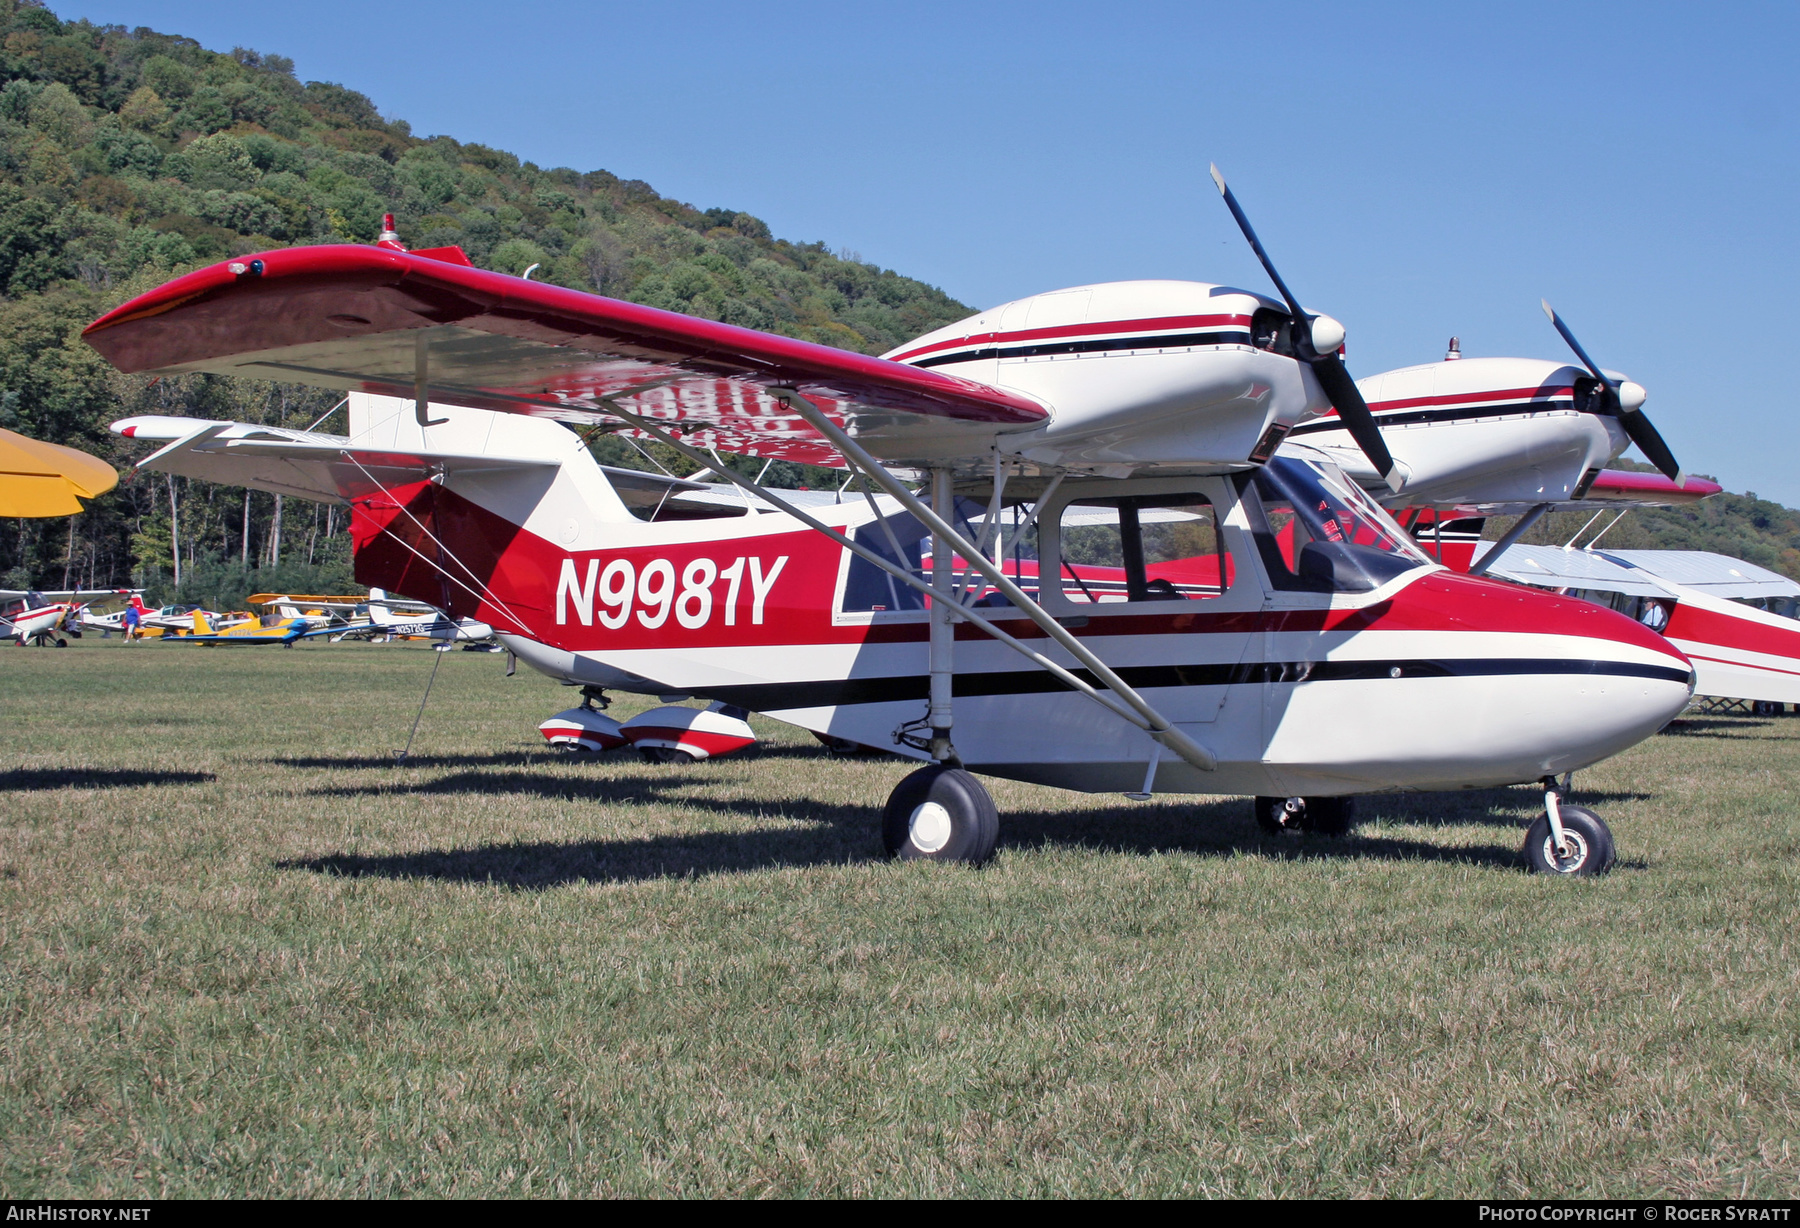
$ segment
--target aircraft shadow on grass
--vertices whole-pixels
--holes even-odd
[[[523,766],[559,761],[538,750],[516,751],[469,755],[411,755],[401,764],[397,757],[398,751],[384,755],[357,755],[273,757],[267,761],[276,765],[300,769],[357,770],[394,767],[400,765],[412,768]]]
[[[1701,737],[1732,740],[1746,733],[1761,733],[1774,723],[1770,720],[1762,719],[1725,718],[1721,719],[1688,718],[1673,720],[1658,733],[1662,735],[1690,738]]]
[[[0,791],[42,791],[66,788],[125,788],[208,783],[216,779],[215,773],[200,771],[185,771],[79,768],[43,768],[0,771]]]
[[[635,762],[630,751],[622,750],[599,755],[558,754],[545,746],[528,749],[476,754],[412,755],[405,762],[405,766],[416,768],[518,767],[563,764],[603,766]],[[397,763],[396,753],[386,755],[280,756],[269,759],[271,764],[298,769],[330,769],[353,770],[392,767]],[[732,762],[739,763],[774,759],[830,762],[832,757],[820,746],[775,744],[755,746],[732,756]],[[899,758],[883,751],[866,756],[870,760]]]
[[[880,860],[878,808],[791,798],[766,802],[762,809],[799,826],[659,836],[641,839],[496,844],[388,855],[339,854],[277,863],[279,867],[349,877],[423,878],[538,890],[578,883],[613,883]],[[1244,853],[1294,860],[1378,859],[1447,862],[1516,870],[1523,868],[1521,792],[1493,789],[1509,812],[1504,822],[1520,834],[1502,843],[1449,847],[1363,828],[1342,839],[1264,834],[1254,825],[1248,800],[1190,804],[1132,805],[1077,812],[1008,812],[1002,821],[1001,849],[1059,845],[1138,855],[1178,852],[1222,856]],[[503,776],[470,773],[392,790],[430,794],[516,791],[547,797],[638,803],[707,779],[696,774],[592,783],[573,790],[568,782],[512,773]],[[682,796],[668,798],[685,808],[742,818],[748,809],[744,801]],[[383,791],[373,788],[316,790],[316,794],[347,795]],[[1467,806],[1468,795],[1452,795]]]
[[[1358,797],[1357,812],[1360,822],[1415,823],[1433,825],[1484,824],[1524,829],[1542,810],[1543,797],[1536,787],[1498,788],[1436,793],[1383,794]],[[1600,809],[1613,804],[1651,800],[1656,795],[1640,792],[1581,789],[1578,780],[1565,799],[1568,803]]]

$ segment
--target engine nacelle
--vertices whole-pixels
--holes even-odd
[[[1582,368],[1566,362],[1513,358],[1462,358],[1419,365],[1373,375],[1357,382],[1395,459],[1406,467],[1408,479],[1397,496],[1387,490],[1335,416],[1313,419],[1296,426],[1289,437],[1324,451],[1388,506],[1513,504],[1571,500],[1583,489],[1583,477],[1602,468],[1629,444],[1623,429],[1613,417],[1587,412],[1597,382]]]
[[[1286,308],[1274,301],[1239,289],[1182,281],[1139,281],[1101,284],[1046,293],[1009,303],[911,341],[885,357],[1027,394],[1051,408],[1052,422],[1033,431],[1002,436],[1003,449],[1041,463],[1089,467],[1112,472],[1167,466],[1229,468],[1264,459],[1283,433],[1307,414],[1330,408],[1309,367],[1279,352],[1271,318],[1287,322]]]

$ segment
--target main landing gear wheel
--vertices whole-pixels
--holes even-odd
[[[977,778],[965,770],[934,764],[911,773],[892,792],[883,813],[883,842],[889,855],[901,859],[980,864],[992,857],[998,836],[998,812],[989,794]]]
[[[1612,868],[1616,856],[1612,832],[1594,811],[1564,802],[1558,809],[1567,844],[1564,850],[1557,850],[1551,831],[1548,815],[1540,815],[1527,832],[1525,852],[1533,872],[1575,876],[1602,875]]]
[[[662,765],[677,764],[686,765],[698,762],[698,757],[680,748],[670,747],[639,746],[638,750],[642,761],[647,764],[658,764]]]
[[[1255,797],[1255,816],[1258,824],[1265,832],[1276,833],[1303,831],[1326,836],[1346,835],[1355,824],[1355,797]]]

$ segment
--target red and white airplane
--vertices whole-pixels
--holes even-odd
[[[91,601],[129,595],[136,590],[108,589],[104,590],[0,590],[0,636],[12,638],[20,648],[29,645],[67,647],[67,636],[81,637],[80,616]]]
[[[295,248],[206,268],[132,300],[92,324],[85,338],[123,371],[209,371],[306,382],[366,394],[391,436],[324,438],[227,423],[120,422],[122,433],[173,440],[144,464],[349,503],[359,579],[488,623],[522,660],[566,678],[691,694],[775,716],[836,740],[893,747],[930,764],[901,781],[884,810],[884,842],[896,856],[979,861],[992,854],[999,816],[975,772],[1080,789],[1254,794],[1264,824],[1342,831],[1355,793],[1545,782],[1545,809],[1526,841],[1538,870],[1593,874],[1612,862],[1612,835],[1594,813],[1562,802],[1553,778],[1611,756],[1657,730],[1689,701],[1694,671],[1669,641],[1610,610],[1444,569],[1322,451],[1281,443],[1300,422],[1332,406],[1389,490],[1406,486],[1341,358],[1342,326],[1287,301],[1195,282],[1130,282],[1038,295],[949,326],[881,360],[473,269],[455,252],[406,253],[390,238],[384,246]],[[726,471],[742,502],[696,518],[638,517],[561,423],[633,431],[712,465],[711,449],[848,467],[857,484],[841,503],[796,499]],[[500,432],[492,416],[442,413],[434,402],[525,416]],[[897,464],[927,471],[926,499],[893,473]],[[1100,592],[1082,568],[1111,568],[1122,583]],[[959,582],[959,556],[980,582]]]

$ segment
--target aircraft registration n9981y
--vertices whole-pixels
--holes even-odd
[[[1689,700],[1693,670],[1666,640],[1612,611],[1441,568],[1322,452],[1278,445],[1303,417],[1332,408],[1390,489],[1405,484],[1342,360],[1343,327],[1286,301],[1199,282],[1128,282],[1041,295],[975,316],[877,359],[474,269],[457,250],[406,253],[389,231],[378,246],[293,248],[203,269],[130,301],[88,327],[86,339],[123,371],[220,372],[346,389],[364,428],[336,438],[214,422],[126,420],[116,430],[171,442],[144,465],[349,503],[359,579],[491,624],[517,654],[551,673],[704,696],[928,762],[896,787],[883,816],[884,843],[897,856],[980,862],[993,852],[999,818],[976,772],[1081,789],[1253,794],[1264,825],[1343,830],[1354,793],[1545,782],[1546,807],[1525,842],[1538,870],[1594,874],[1612,862],[1612,835],[1593,813],[1560,802],[1553,778],[1616,753],[1657,730]],[[716,466],[713,449],[848,468],[857,487],[844,502],[795,501],[717,466],[743,502],[700,519],[637,518],[579,441],[563,427],[531,418],[633,431]],[[926,470],[924,498],[892,471],[897,464]]]

